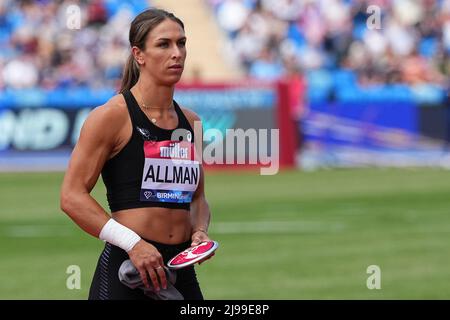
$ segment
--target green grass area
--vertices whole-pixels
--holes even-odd
[[[215,257],[196,269],[205,298],[211,299],[450,299],[450,257],[447,253],[450,240],[450,172],[436,169],[360,169],[310,172],[288,171],[272,176],[264,176],[243,172],[206,172],[206,194],[213,214],[210,235],[221,244]],[[85,299],[99,254],[103,246],[102,242],[82,232],[59,208],[59,189],[62,179],[62,173],[1,173],[0,178],[0,299]],[[70,264],[81,267],[81,290],[70,290],[66,288],[67,268]],[[371,264],[381,267],[381,290],[369,290],[366,285],[367,269]],[[93,194],[106,209],[106,204],[103,185],[100,180]]]

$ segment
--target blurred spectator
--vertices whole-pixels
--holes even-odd
[[[301,70],[299,68],[293,56],[285,61],[286,72],[283,79],[287,80],[289,88],[289,96],[288,98],[292,121],[294,121],[295,133],[296,131],[295,144],[298,150],[303,150],[304,144],[303,121],[307,114],[308,113],[306,99],[306,82]]]
[[[448,79],[447,78],[446,92],[446,96],[444,101],[444,105],[446,108],[446,133],[446,137],[444,145],[444,149],[448,151],[450,151],[450,80]]]
[[[2,73],[5,85],[16,88],[31,88],[36,86],[38,78],[38,72],[36,66],[32,62],[32,58],[23,56],[19,59],[15,59],[8,62],[5,66]]]
[[[106,9],[102,0],[93,0],[92,2],[88,4],[87,8],[88,24],[90,26],[101,26],[107,23],[108,18],[107,15]]]
[[[14,1],[1,0],[0,8],[0,89],[41,87],[47,89],[52,89],[84,86],[95,87],[116,87],[121,74],[123,65],[129,52],[128,35],[123,32],[128,26],[134,16],[133,7],[128,1],[103,0],[85,1],[62,0],[54,1],[41,0],[37,1],[27,0]],[[68,13],[67,9],[69,5],[76,5],[80,8],[81,29],[70,30],[67,26]]]
[[[220,6],[218,10],[217,15],[218,21],[221,27],[232,34],[242,28],[249,13],[248,8],[239,0],[225,0]]]
[[[225,28],[229,33],[234,55],[250,77],[272,78],[287,68],[279,65],[279,61],[286,61],[286,55],[296,55],[296,64],[305,71],[324,68],[332,71],[338,69],[347,68],[357,73],[360,84],[367,85],[399,82],[413,85],[426,82],[444,86],[445,80],[449,75],[450,29],[450,0],[371,0],[316,0],[209,0],[210,5],[220,12],[232,6],[246,13],[239,13],[234,21],[231,13],[227,17],[234,22],[232,30]],[[377,5],[381,13],[379,28],[369,29],[366,22],[370,15],[366,12],[369,5]],[[268,47],[288,48],[288,50],[271,50],[267,52]]]
[[[283,67],[281,63],[277,57],[275,48],[270,46],[270,43],[264,48],[262,50],[258,58],[252,65],[249,72],[252,77],[261,79],[272,80],[279,78],[283,75]]]
[[[220,26],[228,33],[230,41],[229,54],[240,63],[248,76],[265,79],[272,79],[283,76],[291,67],[284,64],[289,60],[305,72],[320,69],[332,71],[344,68],[356,73],[360,84],[367,85],[390,83],[405,83],[411,85],[426,83],[444,86],[450,71],[450,0],[232,0],[204,0],[213,8]],[[136,13],[148,6],[148,1],[120,0],[1,0],[0,5],[0,89],[42,87],[48,89],[65,88],[77,86],[100,87],[116,87],[129,50],[126,29]],[[67,27],[68,7],[74,4],[81,9],[81,29],[72,30]],[[370,15],[366,12],[369,5],[379,6],[381,14],[381,24],[379,29],[369,29],[366,22]]]

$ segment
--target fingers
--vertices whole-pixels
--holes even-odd
[[[140,274],[142,280],[146,288],[149,288],[149,284],[146,271],[144,267],[144,269],[139,268],[138,270]]]
[[[164,267],[164,262],[162,256],[159,259],[159,265],[162,267],[158,269],[158,273],[160,280],[161,286],[165,289],[167,289],[167,280],[166,273]]]
[[[143,268],[138,269],[141,278],[143,283],[146,288],[150,288],[150,284],[148,279],[149,277],[152,283],[152,284],[156,291],[159,291],[162,286],[163,289],[167,289],[167,280],[165,270],[162,266],[159,266],[155,268],[151,267]]]
[[[194,237],[192,241],[191,246],[195,246],[201,243],[201,242],[208,241],[209,239],[208,237],[204,236],[197,236],[195,237]]]
[[[206,232],[200,230],[195,232],[192,235],[192,241],[191,246],[195,246],[201,243],[201,242],[208,241],[210,240]]]
[[[164,264],[161,256],[159,260],[159,261],[156,265],[156,267],[154,267],[155,263],[148,264],[146,269],[154,287],[155,291],[160,291],[161,288],[166,289],[167,289],[167,280],[165,270],[163,266]]]
[[[192,241],[191,246],[195,246],[201,243],[201,238],[197,236],[193,238]]]
[[[150,268],[147,269],[147,271],[149,275],[152,282],[153,286],[155,290],[156,291],[160,291],[160,286],[158,280],[157,273],[156,275],[155,269],[154,269],[150,267]],[[162,267],[158,268],[161,269],[162,269]]]
[[[165,270],[163,267],[164,263],[162,256],[155,247],[150,244],[144,243],[141,247],[136,246],[134,250],[129,252],[130,259],[135,266],[139,273],[143,284],[147,288],[151,288],[151,283],[155,291],[159,291],[161,288],[166,289],[167,287],[167,282]]]
[[[161,286],[163,289],[167,289],[167,281],[165,271],[163,267],[159,266],[159,267],[155,269],[159,278]]]

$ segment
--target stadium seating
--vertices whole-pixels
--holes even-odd
[[[228,37],[225,56],[238,63],[246,77],[267,80],[276,80],[287,72],[286,61],[293,61],[308,79],[308,98],[314,100],[338,99],[342,101],[381,98],[407,100],[432,103],[443,101],[448,83],[450,64],[450,0],[415,2],[408,1],[371,1],[381,8],[381,29],[371,30],[366,26],[368,1],[323,0],[319,1],[299,0],[202,0],[216,18],[217,23]],[[84,93],[83,88],[112,92],[119,84],[124,61],[128,55],[128,34],[124,32],[133,17],[146,8],[150,2],[134,0],[98,0],[80,3],[82,15],[82,28],[76,32],[66,27],[68,1],[15,1],[7,0],[0,3],[0,91],[4,92],[2,100],[8,99],[10,90],[28,91],[25,96],[37,96],[36,90]],[[203,65],[194,66],[201,71],[212,67],[202,57]],[[401,10],[407,2],[414,10]],[[157,1],[160,6],[165,1]]]
[[[218,22],[229,36],[230,52],[246,71],[248,76],[266,79],[285,73],[284,61],[294,59],[307,76],[310,100],[327,99],[334,92],[333,97],[345,100],[383,99],[406,100],[432,103],[442,101],[447,86],[450,67],[449,55],[450,51],[450,1],[360,1],[324,0],[318,1],[296,0],[206,0],[216,14]],[[381,24],[378,29],[370,30],[366,23],[370,14],[365,11],[369,5],[379,6],[381,13]],[[424,64],[424,68],[411,76],[411,59]],[[270,60],[260,57],[263,50],[269,50],[273,56]],[[234,10],[240,13],[238,21],[230,12]],[[248,50],[254,46],[258,50]]]

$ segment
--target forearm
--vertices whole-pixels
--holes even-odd
[[[205,231],[203,232],[208,232],[209,225],[211,217],[210,209],[205,197],[202,196],[195,199],[191,204],[191,220],[192,228],[193,232],[200,230]]]
[[[95,237],[98,237],[103,227],[111,217],[107,213],[98,203],[96,200],[91,197],[89,193],[85,192],[81,192],[77,193],[73,192],[70,196],[61,196],[61,208],[81,229]]]

